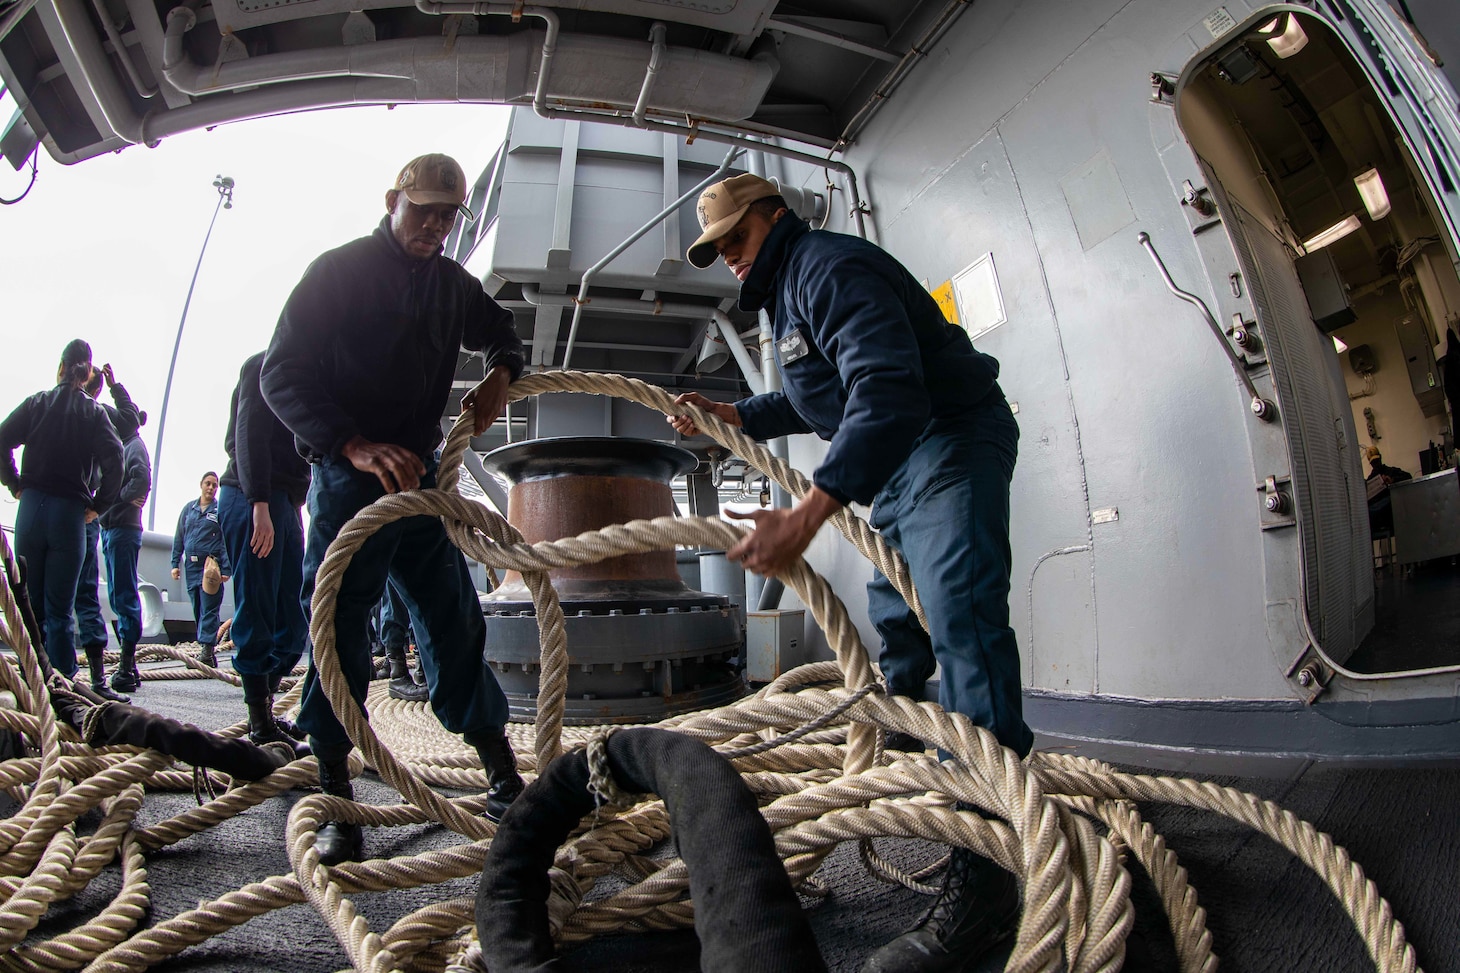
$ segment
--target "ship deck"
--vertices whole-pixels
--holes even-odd
[[[1454,909],[1460,895],[1460,769],[1326,770],[1309,765],[1281,779],[1208,778],[1278,802],[1329,834],[1352,855],[1390,901],[1426,971],[1460,970],[1460,926]],[[1266,838],[1211,814],[1167,806],[1145,806],[1142,811],[1186,867],[1207,918],[1223,971],[1325,970],[1340,973],[1374,969],[1352,924],[1319,878]],[[148,857],[154,923],[252,881],[290,871],[282,839],[293,796],[287,794]],[[818,877],[832,892],[822,901],[804,900],[819,943],[831,971],[855,971],[866,953],[897,933],[927,906],[925,897],[875,880],[862,869],[855,846],[845,844],[831,856]],[[348,963],[320,917],[304,904],[265,915],[182,954],[157,968],[166,971],[336,971]],[[567,950],[565,969],[660,973],[698,970],[698,944],[692,932],[613,936]],[[215,681],[145,682],[138,703],[206,728],[218,728],[242,717],[238,690]],[[1136,876],[1137,925],[1128,942],[1127,970],[1175,970],[1175,955],[1153,887]],[[475,893],[475,880],[458,880],[430,888],[357,896],[356,903],[377,929],[428,903]],[[39,932],[53,935],[95,914],[118,891],[119,873],[114,864],[75,899],[45,917]],[[456,841],[439,828],[410,827],[366,834],[373,855],[416,853]],[[878,849],[906,867],[933,861],[939,849],[923,842],[881,840]],[[153,823],[194,803],[191,794],[150,796],[139,823]],[[389,788],[368,774],[356,786],[361,800],[388,804],[396,798]],[[1001,970],[1002,956],[993,956],[976,969]]]

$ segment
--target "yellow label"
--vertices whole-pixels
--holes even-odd
[[[959,325],[959,318],[954,293],[954,288],[951,280],[946,280],[936,288],[932,290],[931,294],[942,310],[945,317],[951,324]]]

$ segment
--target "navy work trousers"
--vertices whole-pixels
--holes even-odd
[[[411,621],[402,597],[394,584],[387,583],[385,595],[380,602],[379,625],[380,642],[388,653],[403,653],[409,643]]]
[[[257,557],[250,548],[253,531],[253,504],[235,487],[223,485],[219,495],[219,523],[234,572],[232,577],[234,610],[231,634],[235,647],[233,666],[240,675],[278,677],[287,675],[303,655],[307,645],[307,625],[300,601],[304,547],[300,509],[290,503],[287,490],[272,490],[267,504],[275,535],[273,547],[266,557]]]
[[[142,527],[125,526],[102,529],[102,550],[108,582],[108,601],[116,618],[115,627],[118,643],[135,644],[140,640],[142,632],[141,602],[138,592],[138,565],[142,542]]]
[[[99,569],[98,547],[101,531],[99,521],[94,520],[85,525],[84,556],[76,590],[75,613],[78,625],[78,642],[83,648],[91,646],[105,646],[108,642],[108,636],[100,605],[99,590]]]
[[[506,724],[509,710],[505,696],[483,661],[485,628],[477,593],[463,556],[450,542],[438,517],[415,516],[390,523],[371,536],[354,556],[341,581],[335,613],[337,657],[353,696],[363,706],[372,670],[367,621],[390,579],[398,590],[416,627],[417,646],[433,709],[445,728],[471,743]],[[347,460],[316,462],[308,498],[310,521],[307,537],[302,602],[308,608],[313,596],[317,572],[331,543],[349,518],[384,494],[377,477],[354,470]],[[312,749],[322,762],[338,761],[353,747],[326,694],[311,660],[298,725],[309,733]],[[427,457],[421,488],[435,487],[435,462]]]
[[[23,491],[17,513],[15,532],[16,554],[27,561],[27,591],[43,630],[46,650],[54,668],[68,677],[74,677],[78,671],[73,615],[76,591],[85,552],[85,504],[83,500],[55,496],[31,487]]]
[[[1017,643],[1009,621],[1011,555],[1009,541],[1009,489],[1017,455],[1018,428],[1007,402],[997,387],[967,415],[932,421],[909,457],[875,499],[871,522],[906,559],[932,631],[924,632],[908,605],[879,570],[868,585],[869,615],[882,638],[880,664],[890,692],[922,699],[927,681],[941,663],[940,705],[993,732],[1002,744],[1025,756],[1034,740],[1022,716],[1021,675]]]
[[[185,566],[184,577],[196,624],[196,640],[202,645],[216,645],[217,633],[221,623],[220,612],[223,599],[223,590],[221,586],[217,593],[210,595],[202,588],[205,558],[200,557],[195,561],[189,558]]]

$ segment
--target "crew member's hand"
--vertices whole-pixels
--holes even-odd
[[[472,409],[474,416],[473,435],[480,436],[489,428],[503,412],[507,403],[508,389],[511,382],[511,371],[504,366],[495,366],[483,380],[463,396],[462,403],[463,409]]]
[[[341,453],[359,471],[376,475],[387,494],[417,489],[426,470],[425,465],[416,454],[398,445],[372,442],[356,435],[342,447]]]
[[[173,580],[179,580],[181,577],[181,572],[179,568],[175,567],[171,569],[171,576]]]
[[[725,511],[730,518],[755,521],[756,529],[726,552],[728,558],[761,575],[775,577],[789,569],[804,552],[822,524],[840,508],[841,504],[818,487],[813,487],[794,509],[757,510],[747,514]]]
[[[116,381],[111,363],[105,363],[101,369],[106,386],[114,386]]]
[[[96,510],[87,508],[85,512],[84,521],[87,524],[91,524],[98,518],[98,514]]]
[[[220,574],[220,584],[226,584],[230,579],[230,575]]]
[[[742,423],[737,409],[733,404],[716,402],[709,399],[698,393],[691,392],[679,395],[674,402],[679,405],[693,405],[716,416],[731,426],[740,427]],[[698,435],[700,431],[693,419],[686,415],[667,416],[666,420],[677,432],[686,437]]]
[[[220,644],[227,640],[234,620],[230,618],[220,625],[216,635],[216,642]]]
[[[129,502],[138,508],[139,510],[145,508],[146,502],[146,498],[138,498]]]
[[[273,549],[275,537],[274,528],[269,511],[269,504],[264,501],[255,501],[252,505],[252,536],[250,542],[250,550],[259,558],[266,558]]]

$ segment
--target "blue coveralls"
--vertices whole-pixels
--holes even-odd
[[[387,584],[385,595],[379,605],[379,640],[388,653],[404,652],[410,640],[411,624],[409,613],[399,592],[393,584]]]
[[[231,576],[233,572],[219,523],[219,506],[216,498],[204,509],[198,501],[190,501],[180,513],[175,532],[171,561],[174,568],[181,566],[196,622],[196,640],[207,647],[216,644],[223,596],[222,588],[211,596],[201,586],[207,556],[218,559],[223,576]]]
[[[231,634],[235,647],[232,663],[239,675],[280,679],[291,671],[307,649],[308,627],[300,600],[304,543],[300,509],[308,483],[309,465],[295,452],[292,437],[267,407],[259,383],[263,352],[245,360],[232,399],[225,448],[230,460],[222,477],[219,496],[220,522],[233,572],[234,613]],[[260,558],[252,550],[253,504],[267,503],[275,541],[267,556]],[[246,697],[252,685],[245,680]]]
[[[99,566],[98,550],[102,530],[99,520],[95,519],[85,525],[85,549],[75,597],[75,614],[78,625],[78,643],[83,648],[107,645],[109,640],[99,600]]]
[[[340,451],[354,437],[401,446],[419,456],[427,470],[420,487],[435,486],[435,451],[461,348],[482,351],[485,371],[502,364],[514,378],[523,370],[522,350],[509,313],[487,297],[478,280],[453,261],[439,255],[421,261],[408,255],[394,238],[387,217],[372,234],[324,254],[313,263],[286,303],[264,361],[261,384],[268,404],[313,463],[302,599],[308,609],[325,551],[349,518],[385,494],[378,477],[356,470]],[[390,581],[399,591],[412,619],[432,708],[447,731],[461,734],[469,745],[494,736],[508,721],[507,699],[483,660],[485,627],[477,594],[463,556],[449,541],[438,517],[417,516],[395,521],[371,536],[355,555],[342,578],[335,609],[336,643],[341,671],[362,708],[372,671],[367,620]],[[352,746],[324,691],[312,660],[297,723],[309,733],[312,750],[324,766],[342,760]]]
[[[946,710],[963,714],[1022,756],[1032,748],[1033,736],[1023,721],[1019,656],[1007,609],[1010,586],[1009,487],[1017,454],[1018,427],[997,382],[997,361],[974,350],[964,331],[948,323],[927,291],[888,253],[856,237],[818,231],[788,212],[771,228],[740,291],[741,309],[771,313],[785,390],[736,402],[746,433],[759,440],[812,431],[832,444],[813,478],[816,485],[841,502],[873,502],[872,524],[907,561],[932,631],[923,632],[909,607],[878,571],[869,585],[869,614],[883,641],[879,662],[891,692],[921,698],[937,664],[941,662],[940,702]]]

